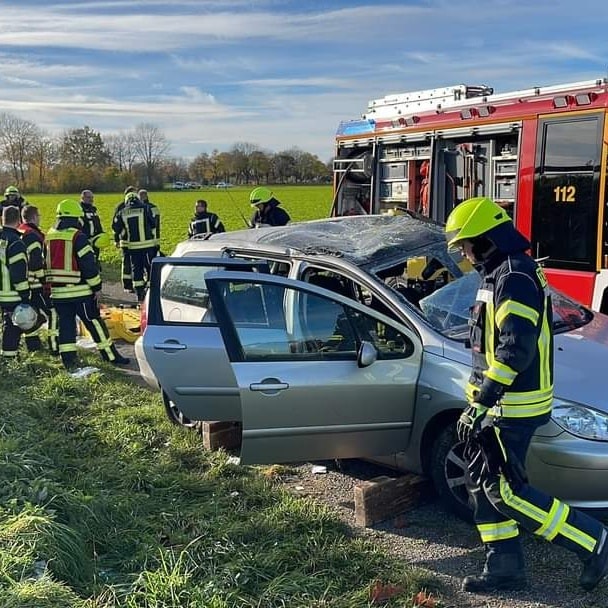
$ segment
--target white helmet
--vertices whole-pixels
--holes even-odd
[[[14,310],[11,317],[13,324],[23,331],[29,331],[35,328],[38,321],[38,313],[31,305],[22,303],[17,305]]]

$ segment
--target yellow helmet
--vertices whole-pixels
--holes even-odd
[[[15,195],[19,196],[21,194],[20,193],[17,187],[13,186],[9,186],[5,189],[4,194],[5,198],[6,197],[10,195]]]
[[[256,187],[250,194],[250,204],[253,206],[269,202],[273,198],[273,194],[271,190],[265,187]]]
[[[80,203],[73,199],[65,199],[60,201],[56,209],[56,215],[59,217],[70,217],[81,218],[83,215],[83,211]]]
[[[110,238],[106,232],[102,232],[93,238],[93,243],[96,248],[100,249],[104,249],[110,246],[111,244]]]
[[[445,230],[448,246],[452,247],[462,240],[477,237],[506,222],[510,223],[511,219],[504,209],[487,197],[476,197],[464,201],[454,208],[447,219]]]

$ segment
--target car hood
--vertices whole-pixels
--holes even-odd
[[[555,370],[555,397],[591,406],[597,409],[608,413],[608,389],[605,379],[608,374],[608,316],[596,312],[591,322],[577,329],[555,335],[554,342]]]
[[[380,215],[349,216],[294,223],[279,227],[268,227],[255,230],[232,231],[211,236],[212,241],[223,241],[242,244],[263,243],[299,251],[307,255],[329,255],[343,258],[372,273],[395,266],[410,257],[423,256],[436,259],[456,277],[462,274],[456,263],[448,253],[444,230],[441,225],[416,214],[407,214],[398,216]]]

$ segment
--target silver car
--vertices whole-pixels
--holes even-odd
[[[241,463],[270,463],[365,457],[430,477],[447,506],[465,516],[468,511],[461,452],[454,433],[455,423],[464,405],[464,386],[469,375],[468,312],[475,298],[479,277],[464,261],[448,253],[442,227],[414,216],[349,216],[262,229],[231,232],[179,244],[172,256],[154,260],[146,310],[147,324],[135,347],[141,373],[150,385],[161,389],[169,415],[185,426],[204,419],[242,422]],[[608,392],[602,382],[608,366],[608,317],[592,312],[559,293],[554,293],[555,371],[555,399],[552,420],[537,431],[529,452],[528,469],[532,483],[578,507],[608,508]]]

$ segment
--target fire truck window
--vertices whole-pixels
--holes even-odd
[[[560,171],[574,171],[578,172],[593,171],[599,160],[597,140],[598,130],[597,119],[583,120],[546,124],[545,149],[543,168],[545,172]]]

